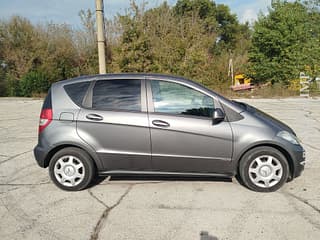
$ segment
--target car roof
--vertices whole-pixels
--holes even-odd
[[[78,77],[60,81],[55,83],[57,85],[62,85],[80,82],[87,81],[101,80],[122,79],[141,79],[148,78],[163,79],[167,79],[176,80],[180,82],[183,82],[191,84],[195,82],[190,80],[183,77],[166,74],[148,73],[113,73],[111,74],[107,74],[87,75]]]

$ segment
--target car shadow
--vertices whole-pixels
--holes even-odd
[[[232,182],[232,178],[231,177],[227,177],[205,176],[193,176],[181,175],[177,176],[167,175],[134,175],[126,175],[122,174],[124,175],[112,175],[111,177],[105,176],[99,176],[95,177],[95,178],[88,187],[89,188],[96,186],[103,182],[109,177],[108,181],[113,182],[130,181],[134,182],[138,181],[153,182],[157,181],[166,182],[171,182],[169,181],[176,182],[176,181],[185,182]]]
[[[215,236],[211,235],[206,231],[201,231],[200,234],[200,240],[217,240],[219,239]]]

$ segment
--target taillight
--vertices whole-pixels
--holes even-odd
[[[39,134],[51,123],[53,115],[52,110],[53,109],[42,109],[40,116],[39,127]]]

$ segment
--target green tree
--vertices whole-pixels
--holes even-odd
[[[122,34],[119,45],[116,50],[118,53],[117,63],[121,72],[153,72],[157,71],[157,67],[154,63],[154,55],[151,48],[151,42],[149,37],[146,32],[146,25],[144,21],[144,9],[139,7],[134,1],[131,4],[131,12],[128,14],[123,16],[119,16],[119,21],[122,27]]]
[[[221,90],[230,84],[227,78],[228,61],[230,56],[231,41],[232,43],[232,52],[239,71],[243,68],[243,65],[247,60],[246,54],[250,39],[250,34],[248,24],[239,24],[236,18],[229,12],[229,8],[220,6],[218,8],[214,2],[207,0],[179,0],[175,6],[171,7],[165,2],[159,6],[145,11],[140,7],[133,3],[131,9],[124,15],[119,17],[115,22],[120,22],[119,41],[114,47],[112,69],[116,71],[124,71],[137,72],[141,71],[166,73],[184,76],[198,81],[212,88]],[[221,39],[219,45],[220,50],[217,54],[213,54],[213,46],[216,45],[217,39]],[[230,23],[234,21],[237,34],[232,29]],[[217,29],[223,25],[225,28],[225,34],[222,38],[222,29]]]
[[[257,82],[264,82],[271,81],[272,83],[277,82],[288,84],[290,80],[295,79],[299,76],[299,72],[319,64],[319,56],[315,56],[319,49],[319,21],[313,18],[315,13],[318,16],[316,12],[312,11],[305,5],[297,1],[293,2],[279,1],[273,1],[268,14],[259,16],[258,20],[254,26],[254,30],[252,38],[252,46],[249,53],[249,57],[250,65],[248,74]]]
[[[177,4],[174,7],[174,11],[177,16],[188,16],[194,19],[198,17],[202,20],[202,24],[207,32],[214,32],[216,39],[212,40],[212,45],[211,52],[217,55],[222,53],[225,50],[233,50],[235,49],[238,37],[237,37],[244,29],[239,23],[235,14],[232,14],[229,7],[223,4],[217,4],[213,1],[209,0],[178,0]],[[248,31],[249,27],[245,30]]]
[[[106,20],[107,40],[106,50],[107,54],[107,72],[156,72],[180,75],[194,79],[214,89],[222,90],[228,87],[227,71],[229,56],[233,57],[236,71],[243,71],[247,58],[247,50],[250,43],[250,33],[248,24],[240,24],[227,6],[216,3],[210,0],[179,0],[175,6],[170,6],[165,2],[157,7],[146,9],[144,5],[138,7],[133,0],[130,9],[123,15],[119,15],[112,20]],[[49,23],[34,25],[26,19],[17,16],[6,20],[0,20],[0,95],[21,96],[30,96],[46,91],[53,82],[85,74],[94,74],[98,72],[98,61],[94,13],[89,10],[79,12],[82,24],[82,29],[74,30],[70,25]]]
[[[49,87],[50,87],[50,83],[48,79],[47,74],[38,70],[39,71],[31,71],[24,75],[20,82],[20,95],[27,97],[31,97],[35,94],[40,94],[48,91]]]
[[[77,59],[76,57],[78,71],[77,74],[80,75],[86,74],[84,75],[94,74],[98,73],[98,57],[96,39],[96,30],[94,13],[89,9],[85,11],[83,10],[79,11],[79,16],[82,24],[82,28],[74,33],[75,36],[73,37],[75,44],[77,55]],[[110,59],[110,56],[107,58]]]
[[[306,73],[314,79],[320,76],[320,53],[319,55],[320,49],[320,0],[309,0],[311,1],[307,1],[303,4],[308,8],[309,17],[309,21],[307,23],[307,29],[310,29],[310,36],[311,36],[308,42],[307,43],[306,49],[307,55],[307,60],[308,64],[305,70]]]
[[[8,20],[0,22],[0,33],[1,45],[0,62],[5,68],[1,70],[6,72],[1,74],[5,79],[5,87],[9,96],[30,96],[35,88],[33,82],[29,80],[29,76],[41,76],[44,72],[46,75],[46,79],[51,83],[62,79],[66,79],[77,75],[76,69],[77,65],[76,58],[77,60],[76,48],[73,39],[74,33],[70,26],[50,23],[43,25],[33,26],[27,19],[15,16]],[[48,89],[38,88],[42,91],[46,91]],[[39,84],[35,86],[43,86]],[[28,88],[31,92],[27,92]],[[31,84],[30,87],[26,85]]]
[[[12,96],[20,95],[19,91],[20,91],[19,81],[20,81],[24,74],[28,73],[33,66],[36,61],[37,57],[36,50],[37,52],[37,45],[40,41],[40,37],[34,26],[25,18],[17,16],[12,16],[9,20],[0,22],[1,56],[0,60],[2,65],[6,67],[2,69],[2,75],[6,78],[1,81],[5,84],[4,88],[6,89],[8,95],[14,95]]]
[[[20,79],[22,75],[28,72],[32,67],[33,63],[35,59],[36,43],[39,42],[39,35],[36,31],[32,24],[26,19],[18,16],[14,16],[8,21],[0,23],[1,54],[2,60],[7,66],[8,69],[10,69],[10,74],[13,78]]]

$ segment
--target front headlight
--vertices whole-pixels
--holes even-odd
[[[276,135],[279,137],[287,141],[288,141],[293,144],[298,145],[299,145],[299,141],[297,137],[291,133],[286,131],[281,131]]]

